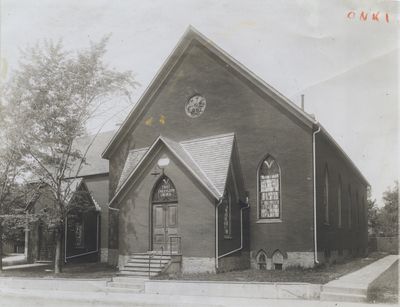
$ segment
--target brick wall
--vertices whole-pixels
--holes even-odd
[[[332,250],[336,250],[339,252],[345,250],[350,250],[353,255],[363,255],[367,249],[368,244],[367,217],[367,187],[365,183],[352,166],[332,144],[328,140],[326,135],[322,132],[317,134],[316,139],[316,169],[317,191],[317,216],[318,250],[326,253],[328,257]],[[324,187],[326,170],[328,170],[328,207],[329,217],[327,222],[325,216]],[[340,183],[342,187],[341,198],[341,227],[339,223],[338,190]],[[351,210],[350,216],[349,220],[349,210]]]

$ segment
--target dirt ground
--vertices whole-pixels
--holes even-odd
[[[252,269],[240,271],[234,271],[216,274],[178,274],[174,276],[158,276],[153,278],[156,279],[193,280],[214,281],[243,281],[266,282],[305,282],[317,284],[324,284],[339,277],[359,269],[369,264],[386,255],[382,253],[371,253],[368,257],[364,258],[347,259],[340,263],[328,265],[322,265],[318,267],[310,269],[294,268],[289,268],[283,271],[261,270]]]
[[[373,283],[368,290],[368,299],[370,302],[387,303],[399,303],[399,261],[396,261],[389,269],[376,280]]]
[[[60,278],[90,278],[88,279],[97,278],[109,278],[116,274],[117,270],[116,268],[102,263],[72,263],[64,265],[62,273],[55,275],[53,270],[55,265],[49,263],[48,265],[28,268],[8,270],[0,273],[0,277],[9,277],[13,276],[18,277],[24,277],[47,278],[51,277]]]

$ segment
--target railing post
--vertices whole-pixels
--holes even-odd
[[[150,279],[150,273],[151,263],[151,259],[153,256],[151,253],[149,256],[148,271],[148,275]]]
[[[161,251],[160,264],[160,269],[162,267],[161,264],[161,263],[163,256],[164,247],[162,245],[161,247]]]

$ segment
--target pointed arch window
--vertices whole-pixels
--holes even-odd
[[[231,199],[232,199],[230,191],[227,189],[225,193],[222,205],[223,215],[223,226],[224,238],[226,239],[230,239],[232,234],[231,229]]]
[[[348,228],[351,228],[352,226],[352,198],[351,187],[349,184],[348,197],[349,201],[348,202]]]
[[[342,226],[342,185],[341,178],[339,175],[339,178],[337,194],[338,219],[338,228],[341,228]]]
[[[329,178],[328,167],[325,168],[324,181],[323,196],[324,214],[324,222],[327,224],[329,224]]]
[[[357,190],[356,193],[356,205],[355,212],[356,218],[357,228],[360,224],[360,217],[359,210],[360,212],[359,195]]]
[[[258,200],[258,215],[260,219],[275,219],[280,218],[281,214],[281,205],[280,168],[277,162],[272,156],[268,155],[262,162],[259,168],[258,173],[258,187],[259,191]]]
[[[178,198],[177,197],[177,193],[174,185],[170,179],[166,176],[162,176],[157,183],[153,193],[152,202],[155,203],[176,202],[177,202]]]

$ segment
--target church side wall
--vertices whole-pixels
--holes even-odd
[[[360,256],[366,253],[368,243],[367,202],[367,187],[355,171],[343,157],[336,147],[331,143],[323,133],[316,135],[316,163],[317,195],[317,220],[318,250],[323,257],[318,260],[328,262],[348,256]],[[328,199],[329,217],[326,222],[324,196],[325,174],[326,168],[328,171]],[[341,227],[339,224],[339,213],[338,192],[340,181],[342,186],[341,193]],[[351,204],[351,221],[349,224],[349,212]]]

